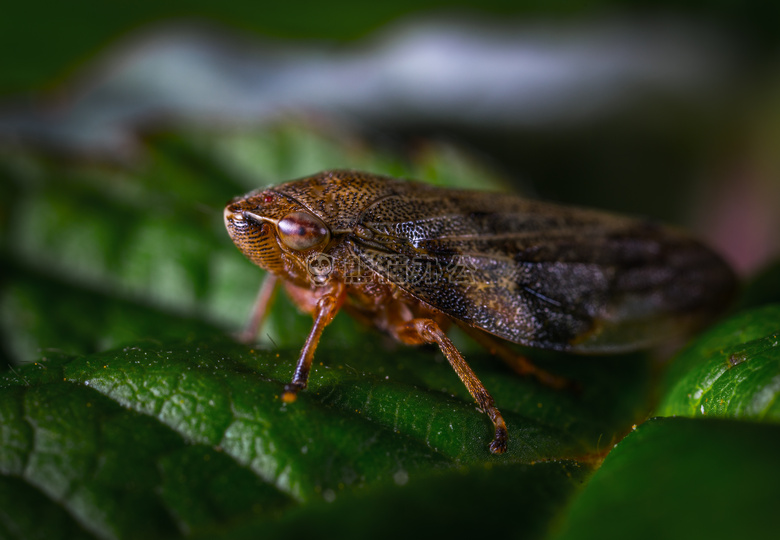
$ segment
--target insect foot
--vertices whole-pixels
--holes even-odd
[[[305,385],[298,383],[293,383],[285,384],[284,390],[280,397],[284,403],[294,403],[297,399],[297,395],[299,391],[305,389]]]
[[[489,448],[492,454],[501,454],[507,451],[507,443],[508,435],[507,430],[505,426],[501,426],[496,429],[494,440],[490,443]]]

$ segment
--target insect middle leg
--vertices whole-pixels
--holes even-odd
[[[501,414],[495,405],[494,400],[460,353],[434,319],[418,318],[402,324],[396,329],[396,333],[401,340],[409,344],[436,343],[479,406],[489,417],[495,428],[495,436],[489,447],[492,453],[499,454],[506,451],[508,434],[505,422]]]

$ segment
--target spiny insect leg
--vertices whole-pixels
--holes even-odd
[[[292,380],[285,387],[281,397],[284,402],[289,403],[295,401],[298,391],[306,388],[310,370],[316,348],[325,327],[332,321],[342,304],[345,296],[344,287],[339,285],[329,292],[320,297],[317,303],[314,323],[305,344],[301,351]]]
[[[513,350],[502,341],[483,331],[459,323],[458,325],[479,344],[492,354],[499,357],[505,363],[514,371],[522,376],[531,375],[543,384],[554,389],[561,389],[571,386],[571,382],[565,378],[551,373],[538,367],[525,357]]]
[[[243,343],[251,343],[256,337],[271,307],[277,289],[278,279],[274,274],[268,272],[263,280],[253,307],[250,319],[246,327],[239,336],[239,340]]]
[[[435,321],[431,319],[418,318],[406,323],[404,330],[413,330],[425,343],[436,343],[472,396],[481,408],[489,417],[495,428],[495,436],[489,447],[492,453],[499,454],[506,451],[508,434],[505,422],[501,414],[495,405],[494,400],[465,360],[461,354]]]

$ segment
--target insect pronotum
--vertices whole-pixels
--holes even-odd
[[[306,387],[313,356],[323,331],[340,309],[407,344],[436,344],[496,429],[489,451],[500,454],[506,450],[507,427],[491,396],[445,333],[453,322],[516,369],[556,386],[563,381],[537,368],[506,345],[506,341],[533,347],[584,353],[616,353],[647,347],[685,334],[703,325],[727,304],[737,284],[731,270],[716,254],[685,234],[657,224],[596,211],[549,204],[504,194],[437,188],[425,184],[353,171],[335,170],[253,192],[232,201],[224,210],[225,225],[233,241],[252,262],[269,271],[245,337],[252,340],[261,324],[279,279],[296,305],[313,316],[314,323],[301,352],[291,382],[285,386],[281,399],[290,403]]]

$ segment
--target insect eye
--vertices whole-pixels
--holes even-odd
[[[278,227],[279,235],[286,246],[297,251],[304,250],[315,246],[325,241],[329,236],[329,230],[321,220],[314,215],[304,212],[294,212],[281,219],[278,223]]]

